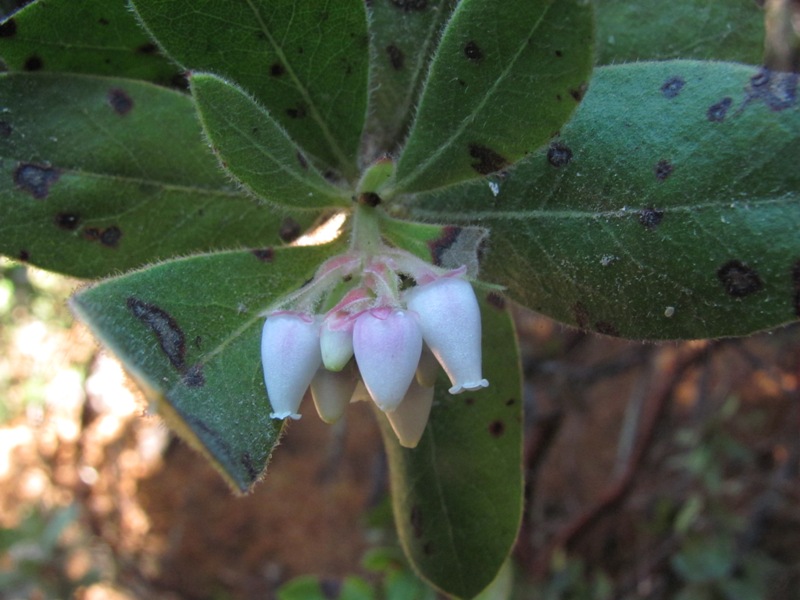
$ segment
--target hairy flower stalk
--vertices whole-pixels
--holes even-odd
[[[481,324],[478,302],[463,268],[447,271],[427,263],[405,251],[385,245],[381,240],[373,208],[357,207],[350,249],[322,264],[311,281],[295,293],[281,300],[267,315],[262,336],[262,361],[267,392],[273,409],[271,416],[276,419],[299,418],[298,408],[308,387],[321,419],[331,424],[341,417],[349,403],[362,398],[365,392],[385,414],[403,446],[416,447],[424,432],[433,402],[433,386],[440,366],[451,380],[450,394],[489,386],[481,371]]]

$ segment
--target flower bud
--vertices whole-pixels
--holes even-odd
[[[319,334],[319,323],[311,317],[296,313],[282,312],[270,316],[266,319],[262,332],[261,352],[265,383],[269,400],[273,410],[270,414],[270,418],[281,419],[290,418],[299,419],[298,409],[305,393],[314,375],[321,364],[321,356]]]
[[[475,390],[488,386],[488,381],[482,378],[481,331],[480,309],[474,292],[469,282],[457,277],[443,277],[430,283],[417,286],[406,293],[407,307],[419,314],[419,325],[424,340],[444,369],[453,385],[448,392],[455,394],[468,390]]]
[[[425,430],[430,415],[434,394],[434,388],[422,386],[416,381],[412,381],[404,399],[393,412],[387,412],[386,416],[389,422],[398,438],[400,445],[409,448],[413,448],[417,446]]]
[[[332,371],[341,371],[352,357],[354,353],[353,346],[353,339],[352,326],[339,329],[332,329],[330,321],[326,320],[321,326],[320,335],[320,341],[322,361],[326,369]]]
[[[365,385],[375,403],[384,411],[393,411],[403,399],[413,379],[420,358],[422,347],[422,336],[416,320],[412,314],[406,311],[389,308],[380,308],[365,312],[356,319],[353,334],[354,353],[358,367]]]
[[[310,383],[312,398],[320,418],[326,423],[333,424],[340,419],[349,403],[354,392],[357,382],[354,368],[349,367],[337,372],[320,367]]]

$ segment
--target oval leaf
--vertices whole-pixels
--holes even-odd
[[[480,0],[462,0],[450,20],[431,66],[416,118],[398,163],[396,189],[400,191],[425,191],[502,170],[547,141],[569,117],[584,93],[592,63],[592,10],[588,3],[578,0],[519,0],[511,3]]]
[[[383,154],[395,152],[406,134],[412,117],[412,109],[417,101],[432,57],[443,27],[455,7],[457,0],[430,0],[425,2],[399,0],[368,3],[372,59],[370,78],[370,107],[366,136],[367,156],[365,162],[371,162]]]
[[[75,295],[70,304],[95,335],[116,354],[173,428],[208,457],[234,489],[245,492],[263,475],[269,456],[280,435],[281,423],[269,418],[271,410],[264,385],[260,357],[260,342],[263,319],[259,314],[281,296],[297,289],[316,267],[337,248],[333,245],[306,248],[266,249],[249,252],[227,252],[175,260],[98,284]]]
[[[485,270],[519,302],[562,321],[609,334],[635,338],[695,338],[740,335],[786,323],[800,316],[800,172],[797,168],[797,148],[800,143],[800,109],[797,98],[798,74],[782,74],[736,64],[671,61],[599,68],[584,103],[559,138],[496,183],[497,194],[484,183],[431,195],[422,201],[416,216],[451,222],[478,221],[491,230]]]
[[[280,126],[242,90],[213,75],[196,74],[191,77],[191,87],[206,134],[225,169],[255,194],[271,202],[302,208],[320,208],[350,205],[351,194],[328,183],[303,154],[302,150],[290,140]]]
[[[677,0],[670,2],[622,2],[618,0],[595,0],[597,24],[597,64],[610,64],[645,60],[686,59],[725,60],[756,64],[761,63],[764,50],[764,13],[757,2],[736,0]]]
[[[49,0],[33,2],[24,7],[0,24],[0,56],[10,71],[38,71],[82,73],[142,79],[165,85],[180,83],[179,69],[165,58],[136,21],[123,0]]]
[[[521,438],[521,385],[520,366],[513,326],[502,297],[492,292],[481,301],[483,324],[484,374],[490,382],[489,388],[456,396],[448,394],[449,381],[443,376],[439,378],[429,423],[418,446],[411,450],[401,447],[385,417],[379,418],[389,462],[395,521],[404,551],[420,575],[442,591],[460,598],[472,598],[493,581],[509,553],[517,535],[522,509]]]
[[[38,266],[79,277],[98,277],[177,255],[231,247],[258,247],[292,241],[319,217],[319,211],[276,211],[231,186],[206,146],[191,98],[144,82],[91,76],[36,73],[0,76],[0,139],[0,206],[4,215],[0,227],[0,252]]]
[[[366,112],[368,44],[366,16],[363,0],[338,0],[334,2],[247,0],[239,2],[220,2],[213,0],[133,0],[132,4],[150,32],[173,58],[189,69],[213,72],[237,84],[255,97],[302,147],[350,179],[357,177],[356,159]]]

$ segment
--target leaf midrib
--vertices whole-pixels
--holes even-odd
[[[311,117],[317,124],[327,144],[332,151],[344,173],[348,177],[354,177],[356,169],[331,132],[327,123],[320,113],[307,88],[300,80],[282,48],[277,42],[264,21],[258,8],[252,0],[246,0],[249,7],[253,13],[261,30],[277,55],[286,72],[308,107]]]

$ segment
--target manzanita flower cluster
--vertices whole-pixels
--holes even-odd
[[[436,376],[441,365],[451,381],[450,394],[487,387],[489,382],[482,377],[480,308],[464,267],[448,271],[433,266],[407,252],[381,244],[368,252],[354,248],[323,263],[312,280],[269,312],[262,333],[262,360],[266,387],[275,419],[297,419],[300,404],[308,387],[321,419],[330,423],[339,420],[349,402],[370,398],[384,412],[403,446],[415,447],[424,431],[431,410]]]

